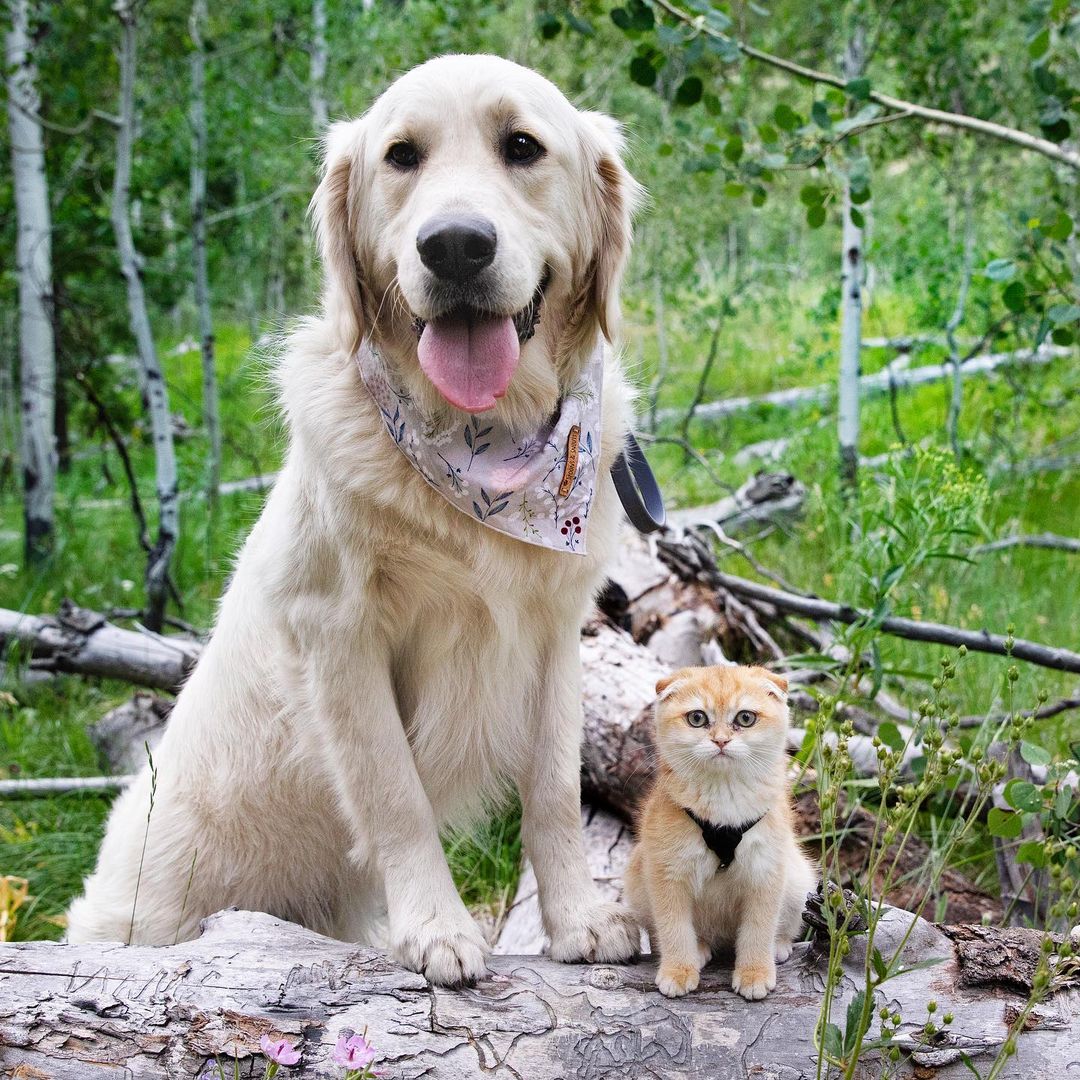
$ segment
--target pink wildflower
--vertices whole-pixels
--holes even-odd
[[[374,1060],[375,1052],[364,1036],[355,1034],[348,1038],[343,1035],[339,1037],[333,1053],[333,1061],[339,1066],[349,1069],[364,1069]]]
[[[300,1059],[300,1053],[295,1045],[284,1039],[276,1040],[271,1040],[268,1034],[263,1034],[260,1039],[260,1046],[265,1056],[271,1061],[280,1065],[290,1066],[298,1063]]]

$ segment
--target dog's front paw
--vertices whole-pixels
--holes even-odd
[[[787,941],[777,941],[775,944],[775,959],[777,964],[785,963],[791,956],[793,949],[792,943]]]
[[[398,960],[405,966],[423,975],[431,983],[442,986],[455,987],[474,983],[484,977],[487,971],[486,962],[489,948],[474,921],[463,911],[460,917],[437,917],[407,928],[394,942],[393,951]]]
[[[602,903],[579,910],[563,920],[560,927],[551,933],[550,955],[561,962],[617,963],[630,959],[638,952],[640,943],[640,929],[630,910],[616,903]]]
[[[776,970],[775,963],[770,957],[767,962],[744,963],[736,962],[732,982],[732,989],[748,1000],[761,1000],[776,987]]]
[[[700,980],[700,973],[695,967],[689,964],[667,964],[661,963],[656,979],[656,984],[660,992],[667,997],[678,997],[683,996],[697,988]]]

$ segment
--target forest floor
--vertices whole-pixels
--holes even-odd
[[[673,443],[656,442],[646,448],[672,506],[711,502],[761,467],[791,471],[809,490],[803,518],[754,542],[756,557],[798,587],[849,601],[858,588],[849,552],[851,524],[838,491],[833,403],[793,409],[757,407],[716,422],[693,420],[689,439],[708,461],[708,470]],[[1072,356],[1040,367],[1020,367],[967,380],[960,432],[967,466],[987,477],[989,492],[973,544],[1014,533],[1080,534],[1080,470],[1031,468],[1039,459],[1075,457],[1080,449],[1080,371]],[[22,567],[19,501],[9,484],[0,491],[0,606],[36,612],[53,612],[64,597],[98,610],[139,607],[143,559],[116,450],[103,442],[75,446],[70,468],[59,479],[58,530],[62,542],[50,566],[36,574]],[[1080,584],[1074,554],[1018,547],[979,556],[972,561],[938,560],[923,565],[907,607],[916,617],[996,630],[1077,649]],[[183,522],[174,575],[184,600],[183,619],[207,628],[241,542],[260,511],[261,492],[223,496],[215,506],[204,497],[206,442],[200,430],[199,351],[178,348],[176,339],[161,344],[173,411],[182,415],[193,433],[178,442]],[[82,795],[0,802],[0,874],[28,878],[31,898],[19,913],[15,937],[59,936],[59,918],[93,860],[110,800],[106,796]],[[103,769],[85,726],[131,694],[129,686],[64,678],[29,686],[9,678],[0,697],[0,777],[98,775]],[[705,401],[830,382],[836,355],[836,328],[791,297],[788,302],[744,306],[723,325]],[[272,472],[280,462],[285,436],[273,404],[267,365],[241,328],[220,326],[217,341],[225,445],[223,481]],[[474,836],[447,839],[456,879],[470,905],[497,910],[512,896],[520,854],[516,815],[510,810]],[[943,382],[864,401],[862,453],[870,458],[895,451],[900,442],[947,447],[944,424],[951,386]],[[657,407],[684,411],[694,396],[712,328],[668,313],[665,329],[668,364]],[[914,695],[935,675],[941,650],[888,638],[881,642],[882,671],[903,676]],[[650,386],[660,352],[654,313],[641,302],[628,310],[625,349],[641,386]],[[962,712],[981,713],[993,708],[1002,665],[992,658],[968,657],[955,686]],[[903,299],[877,294],[863,333],[868,337],[918,333]],[[1076,679],[1024,666],[1015,690],[1018,704],[1032,704],[1039,689],[1053,699],[1075,690]],[[152,455],[144,428],[130,448],[144,505],[153,513]],[[1038,731],[1046,749],[1064,753],[1080,733],[1069,713]],[[891,350],[869,349],[864,355],[864,372],[879,370],[896,356]],[[745,447],[785,439],[786,443],[765,460],[746,456]],[[967,873],[992,874],[987,851],[974,851]],[[927,348],[913,354],[912,365],[941,362],[941,348]],[[754,572],[733,553],[723,568],[754,578]],[[655,434],[679,437],[682,423],[668,421]],[[126,403],[136,417],[139,403],[132,387]]]

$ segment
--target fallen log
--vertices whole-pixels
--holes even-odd
[[[206,1064],[221,1060],[227,1076],[263,1072],[258,1043],[263,1034],[295,1042],[302,1059],[288,1074],[299,1079],[341,1075],[331,1057],[338,1037],[364,1031],[376,1051],[375,1070],[384,1077],[479,1080],[496,1074],[530,1079],[686,1076],[690,1080],[753,1076],[808,1080],[817,1068],[813,1035],[819,1014],[827,953],[804,942],[778,970],[777,988],[764,1002],[747,1002],[730,991],[730,962],[722,958],[705,969],[699,991],[675,1001],[655,992],[653,962],[592,966],[559,964],[539,957],[497,956],[490,961],[490,977],[468,990],[443,990],[391,962],[382,952],[328,939],[267,915],[231,910],[209,917],[197,940],[166,948],[28,943],[0,945],[0,1065],[13,1076],[82,1080],[86,1077],[195,1077]],[[906,1059],[897,1075],[926,1067],[945,1080],[969,1076],[963,1054],[985,1069],[997,1054],[1026,999],[1041,940],[1039,934],[976,927],[938,928],[892,908],[883,915],[874,943],[887,957],[911,929],[903,955],[907,970],[889,981],[879,999],[903,1017],[896,1040]],[[1080,1014],[1076,993],[1059,989],[1033,1011],[1001,1078],[1062,1076],[1076,1060]],[[833,1021],[843,1026],[845,1009],[865,975],[861,938],[855,937],[835,999]],[[929,999],[954,1019],[940,1036],[924,1033]]]
[[[793,408],[830,402],[837,394],[833,384],[822,384],[814,386],[790,388],[757,396],[740,396],[699,404],[693,413],[696,419],[714,420],[758,407]],[[889,392],[891,388],[922,386],[953,377],[954,369],[951,361],[900,370],[891,367],[859,378],[859,397]],[[1064,346],[1044,345],[1036,350],[1020,350],[972,357],[961,366],[965,378],[978,374],[987,374],[1004,367],[1015,366],[1044,365],[1058,358],[1073,355],[1073,349]],[[684,415],[683,410],[670,408],[657,411],[659,421],[677,420]]]
[[[103,615],[77,606],[65,599],[56,616],[40,616],[0,609],[0,650],[9,655],[14,648],[25,650],[31,670],[75,674],[117,679],[156,689],[176,691],[194,666],[201,648],[197,641],[178,636],[164,636],[146,631],[130,631],[110,624]]]

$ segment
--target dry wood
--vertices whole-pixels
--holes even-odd
[[[798,944],[791,960],[779,968],[777,990],[763,1002],[748,1003],[730,991],[730,966],[725,958],[706,967],[699,992],[674,1002],[654,991],[652,962],[596,966],[561,965],[539,957],[499,956],[491,959],[491,975],[472,990],[436,989],[376,951],[334,941],[260,913],[224,912],[206,919],[202,938],[167,948],[28,943],[0,945],[0,1065],[16,1075],[81,1080],[86,1077],[194,1077],[214,1055],[241,1059],[243,1076],[257,1056],[259,1035],[277,1033],[301,1045],[302,1061],[289,1075],[300,1078],[340,1076],[330,1057],[339,1034],[365,1030],[377,1051],[376,1070],[390,1077],[472,1080],[501,1075],[532,1080],[671,1077],[699,1080],[753,1076],[805,1080],[815,1074],[813,1034],[820,1006],[825,957],[810,944]],[[906,1070],[933,1066],[943,1080],[968,1076],[961,1051],[986,1069],[1023,1004],[1039,940],[975,927],[950,928],[949,933],[918,920],[903,955],[907,964],[940,958],[944,963],[898,976],[888,984],[887,1001],[904,1015],[900,1041],[914,1055]],[[1077,995],[1062,990],[1039,1006],[1002,1078],[1063,1076],[1075,1058],[1080,1031]],[[834,1019],[842,1025],[846,1005],[863,976],[863,952],[857,937],[847,961]],[[885,914],[875,941],[886,955],[898,946],[913,917],[892,909]],[[928,1043],[921,1031],[930,997],[955,1018],[947,1035]]]
[[[65,601],[57,616],[36,616],[0,608],[0,650],[7,651],[20,646],[30,658],[30,669],[119,679],[155,689],[176,691],[193,667],[200,650],[198,642],[179,636],[166,637],[148,632],[124,630],[107,622],[103,616]]]
[[[657,547],[667,563],[681,568],[688,575],[696,564],[700,579],[739,597],[772,610],[798,615],[812,620],[837,622],[849,625],[870,620],[870,613],[853,607],[814,597],[798,595],[718,571],[711,564],[711,559],[702,559],[702,548],[685,540],[660,539]],[[876,624],[881,632],[906,639],[957,647],[962,645],[973,651],[1009,657],[1052,669],[1080,673],[1080,654],[1066,649],[1017,638],[1013,639],[986,631],[974,631],[934,622],[926,622],[889,615]]]
[[[1072,553],[1080,553],[1080,538],[1067,537],[1052,533],[1046,532],[1038,534],[1014,535],[1001,538],[972,548],[970,554],[980,554],[1003,550],[1018,546],[1066,551]]]
[[[697,420],[717,419],[762,406],[777,408],[793,408],[830,402],[836,395],[835,387],[828,384],[791,388],[756,396],[739,396],[700,404],[694,412]],[[892,387],[914,387],[954,378],[955,369],[951,361],[900,370],[890,367],[875,373],[861,376],[858,384],[860,397],[889,392]],[[991,373],[1003,367],[1046,364],[1057,358],[1073,355],[1073,350],[1062,346],[1044,345],[1036,350],[1024,350],[976,356],[962,362],[962,373],[965,378],[975,375]],[[660,422],[674,420],[682,415],[681,410],[663,409],[657,415]]]

